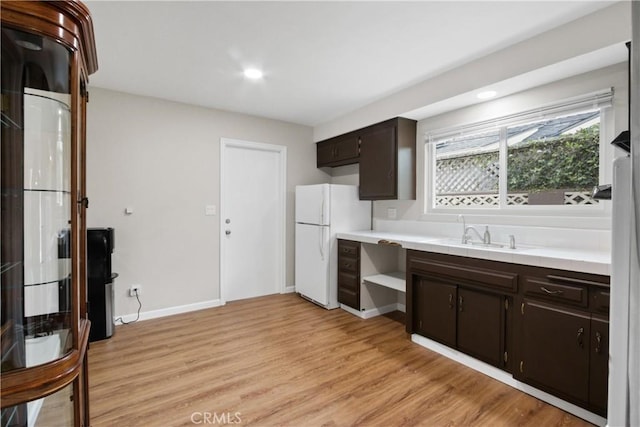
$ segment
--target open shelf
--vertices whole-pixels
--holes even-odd
[[[389,272],[391,273],[378,274],[374,275],[366,276],[362,278],[363,282],[371,283],[393,289],[402,292],[406,292],[406,281],[404,272]]]

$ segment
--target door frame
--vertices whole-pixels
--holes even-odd
[[[225,226],[224,222],[226,214],[225,198],[228,190],[225,176],[227,169],[225,158],[227,148],[242,148],[240,149],[274,152],[278,154],[280,166],[278,173],[279,177],[278,194],[280,201],[278,205],[279,224],[277,248],[273,249],[279,254],[278,277],[280,294],[286,293],[286,225],[287,153],[286,146],[255,142],[222,137],[220,141],[220,209],[219,232],[219,281],[220,301],[221,305],[225,305],[227,301],[226,268],[226,262],[227,256],[225,248],[225,240],[222,234]]]

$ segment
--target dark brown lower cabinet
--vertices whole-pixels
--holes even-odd
[[[609,323],[607,318],[603,316],[594,315],[591,320],[590,368],[589,399],[589,404],[595,412],[605,416],[607,407],[608,391]]]
[[[521,308],[521,326],[523,335],[520,346],[519,366],[516,373],[516,378],[588,409],[605,417],[607,402],[608,364],[608,321],[606,317],[541,302],[524,299]]]
[[[457,346],[460,350],[479,359],[498,367],[503,367],[506,362],[504,358],[505,308],[503,296],[485,293],[459,287],[458,293]]]
[[[414,286],[414,329],[416,333],[433,339],[453,347],[456,347],[456,314],[457,286],[438,282],[424,278],[420,278]]]
[[[414,309],[413,322],[413,328],[416,333],[460,350],[465,353],[498,367],[503,367],[505,362],[503,358],[504,353],[505,311],[502,296],[477,291],[421,277],[414,285],[413,292]]]
[[[590,315],[580,312],[524,299],[521,306],[522,324],[522,335],[519,364],[516,375],[525,382],[571,401],[577,401],[583,405],[587,405],[589,388]]]
[[[356,310],[360,310],[360,242],[338,239],[338,277],[337,281],[338,291],[338,302]]]
[[[609,325],[608,317],[609,301],[609,276],[591,274],[409,250],[407,254],[407,318],[406,329],[409,334],[416,333],[444,344],[513,374],[516,379],[604,417],[607,409]]]

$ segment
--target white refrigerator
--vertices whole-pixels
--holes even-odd
[[[339,306],[337,299],[337,233],[341,232],[371,229],[371,202],[358,200],[358,187],[350,185],[320,184],[314,185],[295,186],[295,288],[297,293],[309,300],[330,310]]]
[[[612,192],[612,245],[610,321],[608,413],[607,425],[611,427],[620,426],[640,426],[640,2],[631,2],[632,18],[632,29],[630,74],[630,137],[629,142],[630,154],[617,158],[614,162],[614,178]]]

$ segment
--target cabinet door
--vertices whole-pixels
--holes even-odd
[[[397,153],[396,126],[390,126],[377,129],[361,135],[359,177],[359,183],[360,199],[365,200],[388,199],[393,199],[397,198]]]
[[[427,279],[419,279],[414,287],[413,294],[413,320],[414,331],[419,334],[443,343],[453,347],[456,345],[456,307],[457,291],[456,286],[437,282]]]
[[[591,349],[589,393],[589,403],[592,409],[600,415],[606,416],[608,385],[608,367],[609,333],[609,321],[604,317],[597,317],[593,316],[591,323]]]
[[[584,313],[524,299],[521,309],[521,347],[521,354],[517,374],[523,381],[571,401],[584,405],[588,403],[589,381],[590,319],[590,315]]]
[[[317,167],[330,167],[356,163],[358,162],[359,150],[359,139],[356,134],[351,133],[338,137],[317,143],[316,147],[317,151]]]
[[[324,142],[320,142],[316,144],[317,156],[317,167],[330,166],[333,161],[334,145],[333,141],[326,141]]]
[[[344,161],[357,160],[359,153],[359,138],[355,135],[351,134],[335,142],[334,160],[343,164]]]
[[[503,367],[504,319],[505,312],[502,297],[461,288],[458,288],[458,294],[457,345],[460,350],[472,356],[498,367]]]

